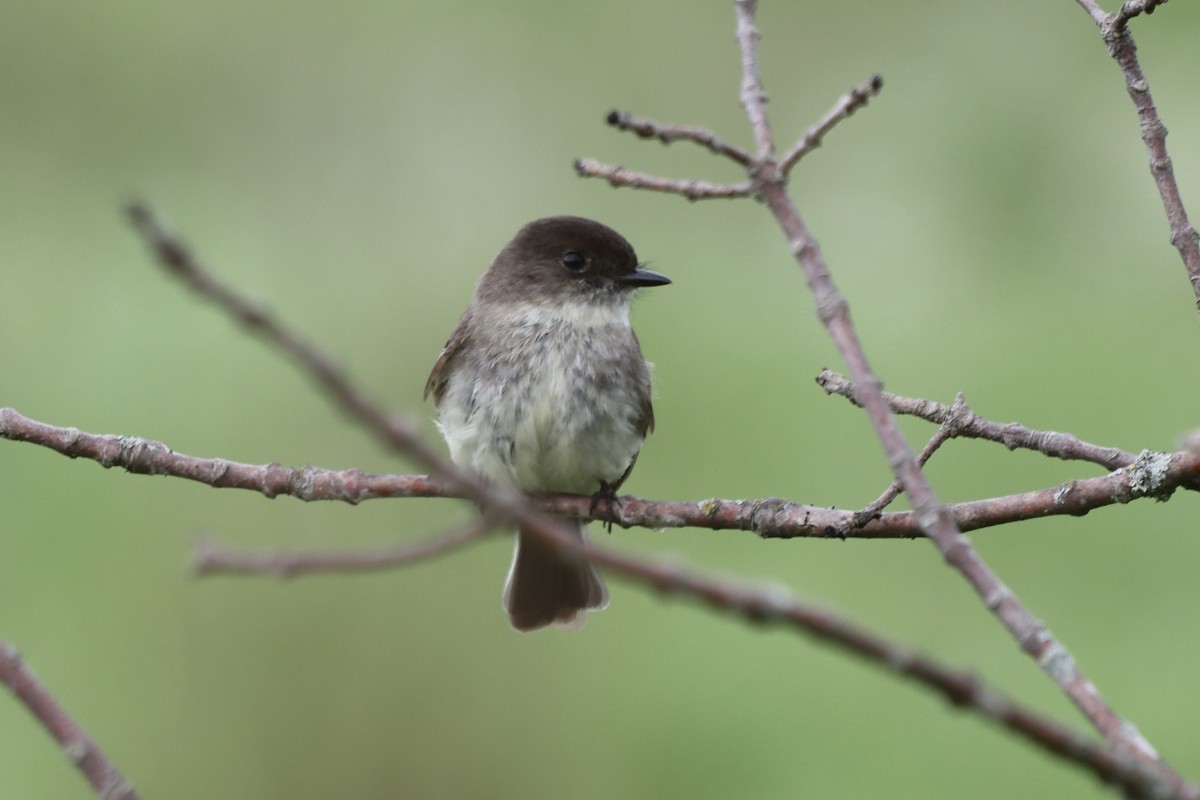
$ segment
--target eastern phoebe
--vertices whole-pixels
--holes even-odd
[[[558,492],[612,497],[631,471],[646,435],[654,427],[649,370],[629,321],[629,304],[637,288],[668,284],[671,280],[641,266],[631,245],[611,228],[584,218],[563,216],[539,219],[524,226],[498,254],[476,286],[474,296],[431,371],[424,393],[435,397],[441,431],[456,465],[489,481],[528,492]],[[579,628],[587,610],[605,608],[609,595],[600,574],[585,560],[564,561],[534,536],[518,530],[516,550],[502,598],[513,628],[526,632],[550,625]],[[584,525],[576,523],[579,538],[584,538]]]

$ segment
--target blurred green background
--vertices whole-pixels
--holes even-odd
[[[812,383],[822,366],[840,368],[782,238],[766,211],[752,202],[690,203],[575,178],[570,161],[585,155],[669,175],[734,181],[736,169],[693,148],[641,142],[601,123],[613,106],[666,121],[703,124],[747,144],[729,2],[587,3],[9,2],[0,12],[0,400],[50,424],[160,439],[180,452],[246,461],[412,471],[343,420],[294,369],[159,273],[118,212],[131,197],[148,200],[223,279],[269,306],[343,361],[369,393],[436,434],[421,394],[427,372],[489,259],[524,221],[557,212],[595,216],[621,231],[674,285],[641,298],[635,324],[656,373],[658,426],[627,489],[649,498],[780,497],[845,508],[863,506],[886,486],[889,472],[862,414]],[[473,511],[451,500],[311,504],[110,471],[27,445],[0,442],[0,635],[15,646],[147,798],[467,798],[1102,797],[1110,794],[1087,776],[863,664],[785,632],[765,631],[614,581],[612,606],[577,634],[514,635],[498,603],[511,543],[504,537],[405,571],[354,577],[192,580],[185,569],[196,538],[207,535],[251,547],[355,548],[415,539],[462,523]],[[1133,109],[1091,21],[1074,3],[764,3],[760,11],[765,77],[778,139],[786,146],[850,87],[880,71],[885,91],[797,169],[791,186],[851,307],[871,359],[891,391],[948,401],[960,390],[980,413],[1128,449],[1170,449],[1198,416],[1197,311],[1149,175]],[[1177,498],[974,533],[981,555],[1071,649],[1104,695],[1185,774],[1200,775],[1195,729],[1197,498]],[[986,679],[1072,725],[1085,725],[926,542],[766,542],[731,532],[617,530],[610,544],[788,588]],[[1134,24],[1146,72],[1165,119],[1184,198],[1200,214],[1200,7],[1180,2]],[[1038,488],[1099,471],[972,441],[939,452],[928,471],[943,499],[962,500]],[[89,789],[20,706],[0,697],[0,797],[88,798]],[[916,448],[933,429],[905,421]]]

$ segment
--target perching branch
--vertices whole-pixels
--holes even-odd
[[[276,463],[257,465],[178,454],[163,443],[129,436],[92,434],[37,422],[8,407],[0,410],[0,438],[37,444],[72,458],[88,458],[107,468],[117,466],[135,474],[173,476],[220,488],[253,490],[271,499],[284,494],[305,501],[334,501],[354,504],[377,498],[424,497],[477,498],[463,487],[446,479],[422,475],[377,475],[353,468],[337,471],[308,466],[294,469]],[[914,538],[922,535],[917,514],[911,511],[882,513],[859,526],[859,513],[770,498],[746,500],[712,498],[698,501],[654,501],[625,495],[611,510],[585,496],[562,494],[517,498],[500,515],[531,514],[542,521],[549,516],[608,521],[623,527],[672,528],[687,527],[754,532],[762,538]],[[1166,499],[1175,489],[1200,478],[1200,456],[1185,451],[1171,454],[1145,451],[1128,466],[1103,476],[1077,480],[1025,493],[953,504],[947,509],[964,531],[1056,515],[1083,515],[1095,509],[1143,498]]]
[[[754,589],[737,583],[700,576],[668,561],[649,561],[590,544],[581,547],[568,536],[558,538],[553,529],[546,535],[564,558],[585,556],[608,571],[663,591],[698,598],[713,607],[757,623],[783,625],[835,645],[936,692],[955,705],[970,709],[1056,755],[1084,765],[1101,780],[1122,786],[1133,797],[1152,797],[1166,779],[1153,770],[1019,705],[970,676],[923,657],[826,611],[800,602],[785,591]],[[127,437],[94,435],[34,422],[9,409],[0,409],[0,437],[41,444],[71,457],[88,457],[107,467],[120,466],[136,474],[174,475],[221,487],[257,489],[265,495],[293,494],[306,500],[333,499],[354,503],[375,497],[428,496],[449,494],[449,485],[421,476],[372,476],[355,469],[337,473],[310,467],[292,471],[278,465],[244,465],[217,459],[197,459],[175,453],[161,443]],[[359,571],[414,563],[464,546],[482,537],[493,524],[489,519],[416,545],[353,553],[288,553],[248,554],[213,545],[202,546],[195,559],[199,573],[275,574],[284,578],[319,571]],[[754,524],[787,515],[781,502],[707,501],[693,506],[692,513],[710,519],[713,527],[732,514]],[[591,498],[560,496],[541,500],[543,509],[560,514],[587,513]],[[646,502],[627,497],[621,505],[620,522],[641,512]],[[681,514],[666,514],[655,521],[639,520],[661,528],[672,516],[678,524],[696,524]],[[1193,458],[1194,468],[1200,471],[1200,458]],[[833,512],[810,508],[811,513]]]
[[[102,800],[137,800],[138,794],[96,743],[75,721],[31,671],[15,647],[0,639],[0,682],[6,685],[15,697],[58,743],[64,753],[82,773]]]

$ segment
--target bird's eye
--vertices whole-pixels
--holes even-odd
[[[587,259],[581,254],[575,251],[569,251],[562,256],[561,263],[569,270],[573,272],[581,272],[587,267]]]

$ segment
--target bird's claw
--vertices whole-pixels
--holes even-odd
[[[594,517],[597,516],[597,509],[603,504],[606,519],[603,520],[603,525],[607,533],[612,533],[613,519],[621,509],[621,501],[617,494],[618,484],[612,484],[602,479],[598,491],[592,495],[588,513]]]

